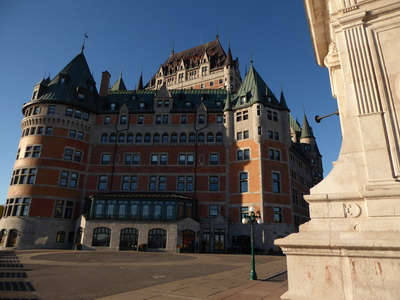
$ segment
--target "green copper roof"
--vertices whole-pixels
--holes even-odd
[[[126,87],[122,78],[122,73],[119,78],[114,84],[111,88],[110,91],[126,90]]]
[[[95,109],[94,99],[95,100],[98,94],[96,89],[95,82],[92,76],[85,57],[83,53],[80,53],[49,82],[47,87],[38,97],[34,102],[49,101],[55,101],[68,102],[89,109]],[[85,98],[79,98],[79,94],[84,94]]]
[[[290,113],[289,115],[289,119],[291,128],[296,132],[301,132],[301,128],[298,122],[297,123],[297,119],[296,121]]]
[[[261,77],[252,65],[248,71],[244,80],[236,94],[232,104],[232,107],[235,109],[251,106],[256,103],[261,103],[265,105],[270,105],[275,107],[280,108],[279,102],[275,96]]]
[[[306,116],[304,113],[303,123],[302,125],[301,136],[300,138],[314,137],[312,131],[311,127],[310,127]]]

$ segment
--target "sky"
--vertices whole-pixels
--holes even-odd
[[[218,33],[221,44],[226,51],[230,45],[234,59],[238,56],[242,78],[252,59],[253,66],[278,98],[282,89],[292,115],[302,123],[304,112],[312,128],[323,158],[324,176],[329,173],[339,154],[342,139],[339,118],[335,115],[316,124],[314,117],[333,113],[337,108],[336,99],[332,98],[328,70],[317,65],[302,0],[231,0],[227,1],[159,0],[146,1],[128,0],[71,0],[65,1],[43,0],[0,0],[0,83],[2,110],[0,121],[2,141],[0,148],[0,205],[5,203],[21,134],[22,105],[30,100],[34,86],[45,76],[54,77],[80,52],[85,32],[89,38],[85,42],[84,53],[99,89],[102,72],[106,70],[112,75],[111,80],[112,85],[122,72],[127,89],[134,89],[142,71],[145,84],[170,54],[173,46],[176,53],[213,40]]]

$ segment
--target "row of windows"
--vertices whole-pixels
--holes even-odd
[[[11,180],[10,185],[23,184],[34,184],[36,179],[37,169],[35,168],[24,168],[20,169],[15,169],[12,176]]]
[[[47,127],[40,126],[36,127],[33,127],[27,128],[22,131],[22,137],[30,135],[52,135],[53,133],[53,127]]]
[[[146,200],[94,200],[89,216],[90,218],[111,219],[123,219],[146,220],[163,220],[170,221],[188,217],[193,217],[194,213],[192,203],[180,201],[168,201]]]
[[[159,228],[155,228],[148,231],[148,240],[147,244],[149,248],[166,248],[167,231]],[[92,246],[109,247],[111,238],[111,229],[106,227],[98,227],[93,230]],[[126,228],[121,230],[120,237],[120,249],[130,243],[137,247],[139,232],[136,228]]]
[[[67,107],[65,112],[65,116],[70,117],[72,117],[76,119],[81,119],[84,121],[89,121],[90,114],[88,112],[80,110],[81,109],[76,109],[69,107]],[[25,111],[25,117],[33,115],[38,115],[41,113],[42,107],[40,106],[33,106],[35,107],[31,107]],[[47,108],[47,115],[54,115],[56,111],[56,106],[54,105],[49,105]]]
[[[164,153],[158,154],[150,154],[150,165],[168,165],[168,154]],[[195,159],[195,154],[178,154],[178,165],[194,165]],[[140,154],[130,153],[125,154],[124,165],[139,165],[141,156]],[[220,163],[219,154],[209,154],[209,165],[217,165]],[[111,154],[106,153],[101,155],[101,165],[109,165],[111,162]],[[79,151],[80,156],[73,156],[77,159],[74,161],[80,161],[81,157],[81,151]],[[65,149],[68,150],[73,150],[71,149]],[[75,153],[76,155],[76,150]]]
[[[6,200],[6,203],[3,214],[3,217],[15,216],[22,217],[28,216],[30,205],[31,199],[29,198],[11,198]]]
[[[186,133],[182,133],[178,136],[177,132],[170,135],[166,133],[162,134],[156,133],[152,135],[149,133],[144,134],[140,133],[136,134],[136,137],[132,132],[127,135],[123,133],[117,135],[113,133],[109,135],[103,132],[100,142],[103,143],[116,143],[114,142],[123,143],[182,143],[187,142],[192,143],[196,142],[196,133],[190,133],[187,135]],[[219,143],[223,142],[223,137],[222,133],[216,133],[214,137],[214,133],[209,133],[206,135],[203,133],[199,133],[197,136],[197,142],[203,143],[204,142],[212,143],[215,142]]]

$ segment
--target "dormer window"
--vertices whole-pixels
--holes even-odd
[[[242,96],[240,99],[240,104],[245,104],[246,102],[246,96]]]
[[[164,107],[169,107],[169,102],[170,104],[169,100],[164,100]]]
[[[114,111],[115,109],[116,111],[116,103],[110,103],[110,110]]]
[[[143,102],[139,103],[139,108],[140,110],[144,110],[145,108],[145,104],[146,103]]]
[[[192,107],[192,103],[190,101],[186,101],[185,104],[185,108],[190,109]]]
[[[65,83],[66,79],[65,77],[61,77],[60,79],[60,83],[63,84]]]
[[[79,98],[77,99],[84,100],[85,99],[85,95],[84,94],[79,92],[77,96]]]

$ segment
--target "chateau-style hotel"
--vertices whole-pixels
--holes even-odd
[[[309,219],[308,205],[302,197],[322,178],[322,161],[312,129],[304,115],[300,124],[291,114],[282,91],[277,97],[259,74],[252,63],[242,79],[237,58],[233,59],[230,46],[225,52],[217,36],[215,40],[177,53],[173,51],[145,86],[141,75],[134,90],[127,89],[122,76],[112,82],[110,73],[104,70],[98,91],[83,51],[76,56],[53,78],[45,78],[34,86],[32,96],[22,107],[21,135],[3,216],[0,222],[0,248],[30,249],[39,248],[55,248],[72,249],[77,245],[85,249],[134,250],[139,248],[173,250],[180,247],[184,251],[202,252],[243,253],[249,248],[250,225],[242,224],[242,218],[252,206],[260,215],[264,223],[255,225],[255,245],[261,253],[274,253],[274,239],[296,232],[299,225]],[[290,101],[304,101],[300,98]]]

